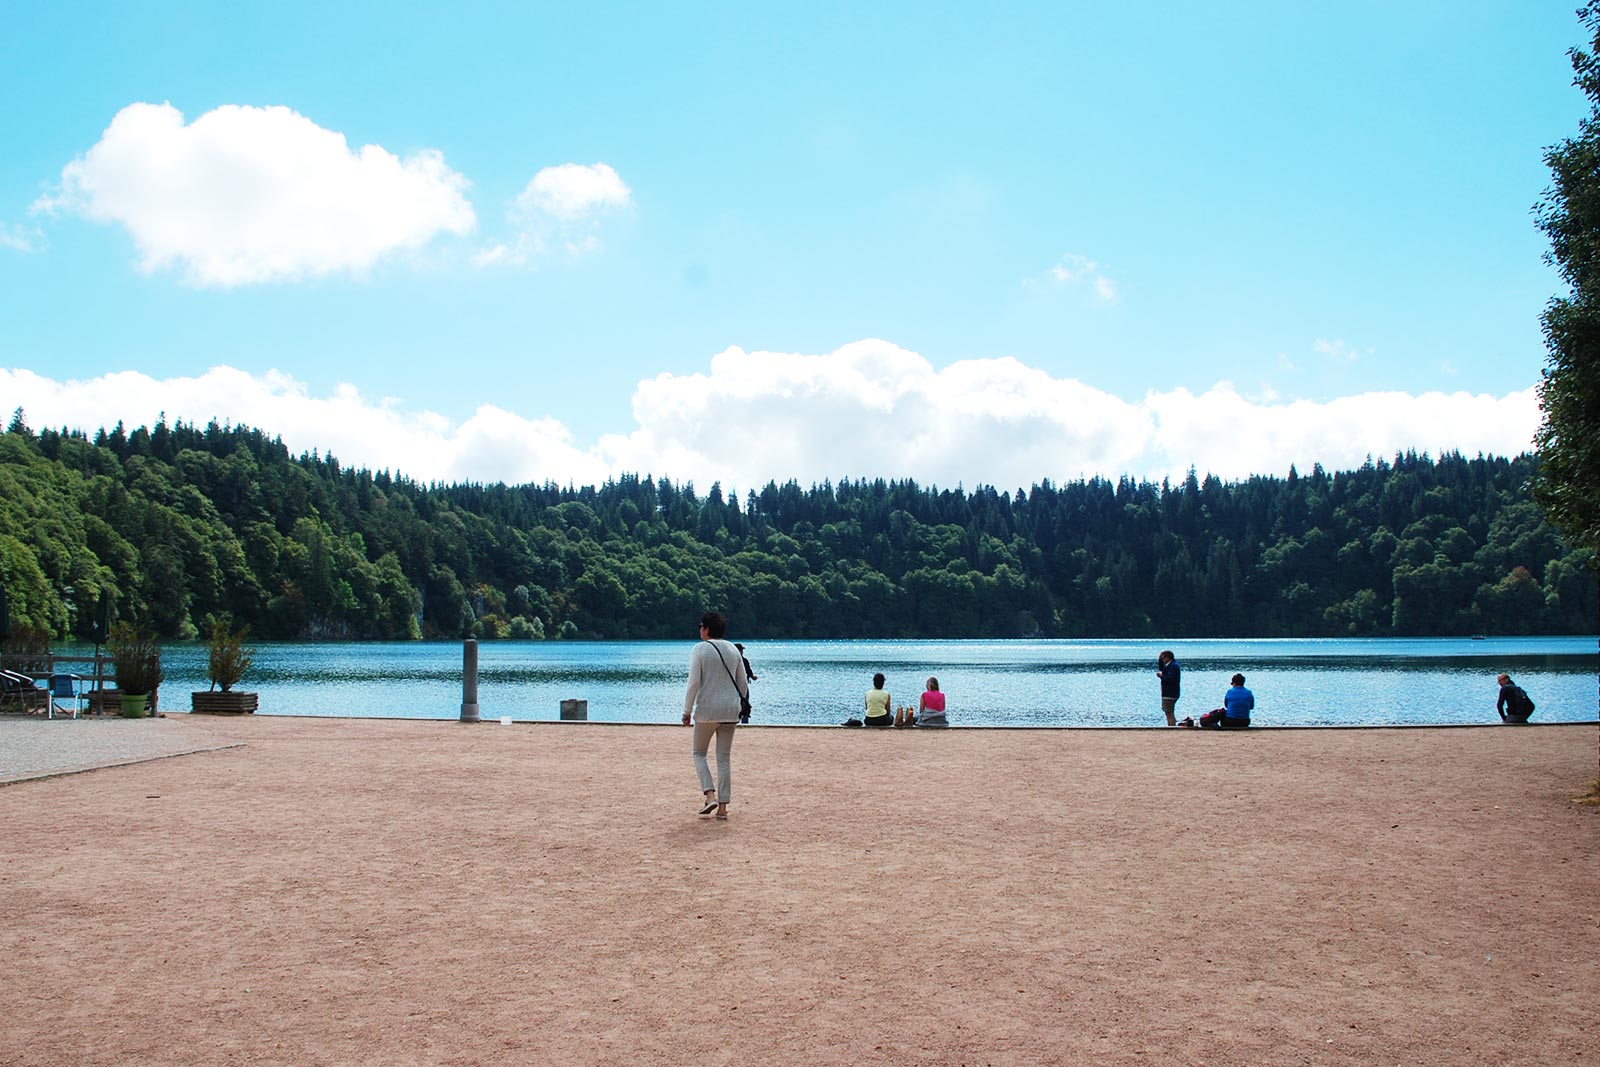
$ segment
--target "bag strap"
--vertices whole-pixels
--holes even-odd
[[[743,693],[739,693],[736,680],[726,662],[725,658],[721,656],[720,650],[712,639],[706,639],[708,644],[710,644],[729,677],[736,691],[743,699],[747,695]]]

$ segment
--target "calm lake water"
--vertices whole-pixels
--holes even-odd
[[[1198,715],[1219,705],[1233,672],[1243,672],[1258,701],[1254,721],[1260,725],[1437,724],[1495,722],[1496,673],[1509,672],[1537,701],[1536,722],[1594,721],[1600,711],[1600,649],[1594,636],[1556,638],[1438,639],[1194,640],[1161,645],[1133,640],[942,641],[765,641],[749,643],[746,652],[759,679],[751,686],[757,724],[836,724],[858,714],[873,672],[882,671],[896,703],[914,704],[928,675],[936,675],[947,695],[953,726],[1155,726],[1162,722],[1154,664],[1160,647],[1172,647],[1184,669],[1178,715]],[[668,723],[680,716],[690,642],[486,642],[480,645],[479,705],[483,719],[556,720],[562,698],[586,699],[591,721]],[[268,643],[258,646],[255,665],[243,688],[257,690],[264,714],[455,719],[462,703],[461,643]],[[189,690],[207,688],[203,644],[167,647],[163,705],[187,711]]]

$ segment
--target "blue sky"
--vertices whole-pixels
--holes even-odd
[[[1574,131],[1585,109],[1564,52],[1584,38],[1570,3],[1229,3],[1117,9],[1099,3],[801,5],[45,4],[22,0],[0,8],[0,405],[25,407],[34,426],[220,417],[282,432],[290,444],[424,477],[590,482],[625,469],[747,488],[770,479],[893,476],[1009,487],[1082,474],[1283,473],[1290,463],[1342,467],[1401,448],[1521,451],[1537,424],[1541,306],[1560,287],[1529,211],[1547,184],[1542,149]]]

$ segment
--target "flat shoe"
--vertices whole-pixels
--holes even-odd
[[[698,812],[699,815],[706,815],[711,814],[716,810],[718,803],[714,800],[706,803]]]
[[[726,813],[722,812],[715,815],[715,819],[723,821],[726,821],[728,817]]]

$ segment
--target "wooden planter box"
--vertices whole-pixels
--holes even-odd
[[[192,692],[192,709],[193,713],[216,714],[248,714],[256,712],[258,705],[258,696],[257,692],[221,691]]]

